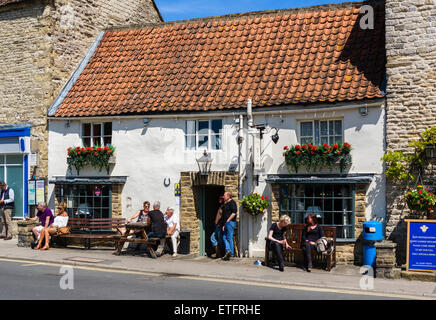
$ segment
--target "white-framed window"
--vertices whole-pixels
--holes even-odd
[[[84,147],[89,147],[104,146],[111,145],[112,141],[112,122],[106,122],[102,123],[82,123],[82,143]]]
[[[212,119],[208,120],[185,120],[185,149],[188,150],[206,149],[211,150],[222,150],[222,133],[223,125],[221,119]]]
[[[343,143],[344,139],[343,134],[343,121],[338,119],[331,120],[323,120],[301,121],[300,124],[300,144],[313,144],[317,145],[322,144],[326,144]]]

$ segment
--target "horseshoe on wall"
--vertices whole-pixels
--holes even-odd
[[[164,186],[166,187],[170,186],[171,181],[169,177],[168,179],[168,183],[166,183],[167,178],[164,178]]]

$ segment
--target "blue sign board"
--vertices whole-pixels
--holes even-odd
[[[420,271],[427,271],[436,272],[436,220],[410,220],[406,219],[408,226],[407,249],[407,270]]]

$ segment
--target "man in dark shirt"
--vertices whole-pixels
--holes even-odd
[[[157,249],[156,254],[160,256],[163,250],[167,229],[167,225],[164,219],[164,214],[160,210],[160,202],[156,201],[153,205],[153,210],[148,213],[149,218],[151,223],[151,227],[152,231],[148,235],[149,238],[160,238],[160,243]]]
[[[228,192],[224,192],[224,211],[222,216],[220,225],[223,225],[222,229],[224,233],[223,238],[224,243],[226,252],[222,259],[227,260],[234,256],[234,248],[233,237],[234,229],[236,226],[236,222],[237,206],[235,201],[231,198],[231,194]]]

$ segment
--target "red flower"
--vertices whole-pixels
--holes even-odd
[[[106,150],[108,150],[110,149],[106,146],[105,145],[104,150],[108,151]]]
[[[77,154],[81,154],[80,150],[79,152],[78,150]]]
[[[338,151],[337,153],[338,155],[342,153],[342,151]]]
[[[288,150],[289,149],[287,145],[286,147],[285,145],[284,150]]]
[[[109,150],[108,153],[111,154],[112,152],[112,150]]]
[[[328,149],[329,148],[331,147],[327,144],[323,144],[323,147]]]
[[[307,145],[304,144],[302,147],[303,149],[307,149]]]
[[[300,154],[301,152],[302,151],[297,151],[296,154]]]
[[[95,154],[93,155],[98,156],[98,153],[96,152],[93,153]]]
[[[264,199],[264,196],[261,196],[261,199]]]
[[[80,148],[79,146],[77,147],[76,148],[77,151],[81,149]]]
[[[421,190],[419,190],[418,193],[422,194],[423,191]]]
[[[295,147],[296,149],[300,149],[301,147],[298,143]]]
[[[338,149],[338,145],[336,144],[334,144],[333,147],[334,149]]]
[[[349,146],[351,145],[346,142],[344,142],[343,146],[346,147],[351,147]]]
[[[268,199],[268,196],[266,196],[265,199]]]

